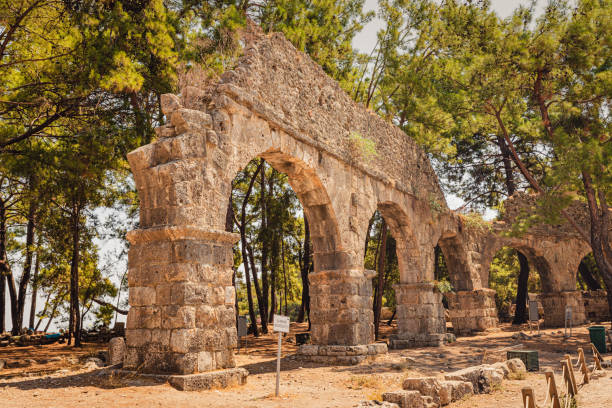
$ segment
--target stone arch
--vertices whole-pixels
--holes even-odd
[[[476,289],[480,287],[480,281],[479,276],[474,274],[472,264],[467,251],[465,244],[455,232],[446,232],[441,235],[437,243],[442,251],[446,264],[451,282],[455,291],[468,291]]]
[[[542,292],[552,292],[557,290],[553,276],[553,268],[546,256],[537,249],[521,243],[499,241],[497,245],[493,246],[490,255],[484,258],[481,278],[483,282],[486,282],[486,287],[490,287],[490,267],[497,253],[504,247],[508,247],[520,252],[527,258],[530,268],[530,273],[535,272],[539,274],[542,287]]]
[[[278,148],[269,148],[263,152],[252,156],[262,158],[276,170],[287,175],[289,184],[298,198],[309,221],[311,239],[313,246],[314,268],[315,272],[343,267],[339,263],[343,259],[339,228],[335,212],[326,187],[319,177],[316,170],[303,161],[282,151]],[[234,176],[238,173],[233,168],[227,173]],[[225,203],[227,207],[227,198]]]
[[[389,227],[390,232],[396,241],[396,249],[398,261],[398,266],[400,274],[400,283],[414,282],[418,281],[420,272],[418,248],[416,244],[416,239],[411,228],[411,225],[407,214],[398,204],[390,201],[378,202],[377,209],[385,220]]]
[[[376,207],[388,225],[390,231],[396,242],[396,250],[400,275],[400,282],[394,286],[397,303],[396,315],[398,324],[397,333],[390,338],[390,345],[394,348],[402,348],[424,346],[438,346],[443,344],[446,331],[442,295],[434,289],[433,278],[433,250],[428,243],[429,231],[416,221],[415,213],[424,212],[417,202],[406,196],[400,196],[396,193],[388,194],[384,190],[379,192]]]

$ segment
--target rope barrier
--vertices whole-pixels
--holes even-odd
[[[546,397],[542,405],[537,404],[534,394],[533,388],[529,387],[522,388],[523,408],[561,408],[561,402],[555,380],[554,373],[551,369],[547,369],[544,373],[546,377]],[[576,380],[574,370],[574,365],[570,355],[566,354],[561,362],[563,384],[565,389],[564,402],[564,408],[569,408],[579,389]],[[577,348],[578,357],[576,365],[582,375],[582,379],[581,388],[592,380],[597,378],[601,375],[603,359],[593,344],[590,343],[595,363],[592,371],[588,368],[583,348]]]

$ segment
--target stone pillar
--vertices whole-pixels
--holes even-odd
[[[542,293],[537,296],[542,305],[544,312],[544,326],[549,327],[563,327],[565,323],[565,312],[566,306],[572,306],[572,322],[573,326],[582,324],[586,322],[586,315],[581,291],[575,290],[567,291]]]
[[[442,294],[434,290],[434,284],[427,282],[419,283],[401,283],[394,286],[397,304],[398,333],[391,340],[390,344],[392,348],[402,348],[428,346],[438,346],[443,345],[446,335],[446,326],[442,301]]]
[[[473,332],[484,331],[498,326],[498,317],[495,301],[495,290],[484,288],[471,291],[464,291],[450,292],[446,294],[449,307],[449,313],[453,326],[453,331],[455,335],[468,334]]]
[[[310,291],[310,311],[312,343],[320,345],[366,345],[374,341],[373,314],[371,303],[372,289],[372,276],[371,271],[357,270],[333,270],[309,273]]]
[[[357,364],[368,358],[387,353],[387,346],[383,343],[371,344],[374,340],[374,333],[372,303],[372,284],[371,279],[376,275],[374,271],[351,269],[320,271],[309,274],[310,292],[311,344],[301,345],[298,351],[298,356],[302,359],[318,363],[339,364]]]
[[[147,228],[130,232],[127,237],[131,243],[128,265],[129,298],[130,308],[127,321],[126,334],[127,351],[124,368],[144,372],[173,374],[175,379],[186,375],[235,367],[233,348],[237,342],[234,307],[235,293],[232,283],[233,244],[240,237],[236,234],[193,227],[176,226]],[[219,372],[214,376],[218,387],[245,382],[246,369],[228,370],[226,376],[219,379]],[[181,378],[177,387],[184,389],[198,388],[204,380],[200,377],[194,385]]]

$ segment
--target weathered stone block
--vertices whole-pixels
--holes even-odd
[[[212,119],[210,115],[204,112],[196,110],[182,108],[178,108],[171,113],[170,118],[172,125],[175,127],[177,135],[188,132],[204,132],[212,126]]]
[[[194,306],[186,306],[170,305],[162,307],[162,312],[161,327],[165,329],[188,328],[196,328],[196,311]]]
[[[400,408],[426,408],[421,395],[418,391],[396,391],[394,392],[389,392],[383,393],[383,400],[389,402],[394,403],[400,406]]]
[[[458,401],[465,397],[474,394],[474,388],[472,382],[458,381],[444,381],[443,384],[450,386],[451,390],[451,401]]]
[[[174,387],[183,391],[192,391],[219,388],[224,388],[246,384],[246,380],[249,372],[243,368],[232,368],[226,370],[203,373],[179,376],[175,375],[169,377],[168,382]]]
[[[126,331],[126,345],[129,347],[142,347],[146,345],[151,342],[151,330],[147,329],[135,328],[130,328],[129,325]]]
[[[120,337],[114,337],[109,341],[108,348],[109,360],[108,364],[112,366],[119,364],[123,364],[126,353],[126,346],[124,338]]]
[[[475,393],[489,393],[494,386],[501,384],[503,377],[503,371],[491,366],[482,365],[471,367],[450,373],[444,375],[445,380],[456,381],[464,381],[472,383]]]
[[[313,356],[318,354],[319,348],[321,346],[308,344],[302,344],[304,345],[300,345],[299,349],[298,354],[306,356]]]
[[[151,287],[129,287],[129,304],[132,306],[148,306],[156,304],[156,292],[155,288]]]
[[[127,327],[132,328],[140,328],[153,329],[161,327],[161,315],[160,308],[156,306],[142,306],[138,307],[131,307],[128,313],[127,323]]]

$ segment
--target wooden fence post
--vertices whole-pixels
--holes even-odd
[[[574,372],[573,367],[573,365],[570,354],[566,354],[565,357],[567,363],[567,367],[569,372],[570,377],[572,386],[573,395],[576,395],[578,392],[578,390]]]
[[[581,372],[582,372],[583,377],[582,384],[588,384],[589,382],[589,372],[588,367],[585,360],[583,348],[578,348],[578,358]]]
[[[522,388],[523,407],[526,408],[536,408],[534,394],[533,390],[531,387]]]
[[[554,376],[554,372],[551,369],[547,369],[544,373],[546,377],[548,385],[548,398],[549,396],[552,403],[552,408],[561,408],[560,402],[559,400],[558,393]]]

